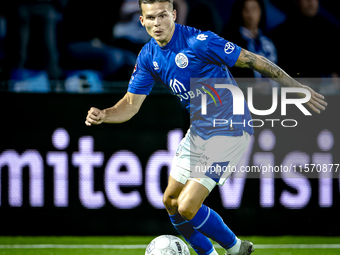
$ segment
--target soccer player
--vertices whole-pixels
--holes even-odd
[[[176,16],[172,0],[139,0],[141,12],[140,21],[152,38],[142,49],[138,57],[134,72],[129,83],[128,91],[122,99],[111,108],[101,110],[93,107],[89,110],[85,123],[89,126],[104,123],[121,123],[129,120],[138,112],[143,102],[152,89],[155,82],[160,81],[177,95],[189,111],[191,119],[191,126],[179,146],[173,162],[168,184],[164,194],[163,202],[173,225],[199,255],[218,255],[209,239],[216,241],[230,254],[251,254],[254,250],[252,242],[239,240],[216,212],[203,204],[205,199],[216,185],[222,185],[231,173],[215,173],[208,171],[195,175],[194,170],[198,166],[212,166],[217,167],[236,166],[253,132],[252,127],[240,124],[211,127],[212,119],[218,117],[236,123],[247,123],[251,118],[249,111],[244,99],[244,115],[233,115],[233,99],[230,90],[216,86],[208,78],[217,81],[223,80],[237,87],[227,67],[234,66],[251,69],[278,82],[283,86],[303,88],[311,92],[311,97],[307,104],[316,114],[325,109],[326,103],[323,96],[315,92],[310,88],[299,83],[286,74],[283,70],[265,58],[249,52],[211,32],[203,32],[194,28],[175,24]],[[210,114],[202,114],[204,107],[200,104],[204,97]],[[212,99],[213,94],[218,95],[220,105],[216,108]],[[198,79],[193,81],[194,85],[190,83],[191,78]],[[211,97],[205,97],[208,93]]]

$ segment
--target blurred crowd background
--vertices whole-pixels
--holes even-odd
[[[0,2],[0,91],[25,92],[55,92],[94,93],[112,91],[119,82],[129,81],[139,50],[151,39],[139,22],[139,11],[138,0],[116,0],[112,1],[102,0],[92,1],[70,0],[14,0]],[[202,30],[210,30],[250,51],[264,56],[281,67],[290,75],[317,84],[316,89],[322,93],[331,94],[340,94],[339,78],[340,74],[340,52],[337,42],[340,30],[340,17],[336,7],[338,1],[324,0],[173,0],[178,14],[177,23],[192,26]],[[254,78],[261,81],[257,87],[258,91],[266,92],[271,87],[264,84],[261,75],[250,70],[232,68],[231,72],[235,77]]]

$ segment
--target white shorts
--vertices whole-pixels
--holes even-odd
[[[250,136],[247,132],[243,132],[243,136],[215,136],[207,140],[204,140],[196,134],[192,127],[190,127],[187,133],[180,143],[176,152],[175,158],[173,160],[170,176],[180,183],[185,184],[189,179],[200,183],[210,191],[217,185],[223,185],[226,180],[235,170],[238,163],[250,140]]]

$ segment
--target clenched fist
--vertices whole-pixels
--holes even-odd
[[[102,110],[100,110],[94,107],[92,107],[88,112],[85,123],[87,126],[91,126],[92,124],[97,125],[101,124],[103,122],[105,115],[104,111]]]

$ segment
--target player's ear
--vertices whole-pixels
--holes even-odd
[[[175,23],[177,16],[177,12],[175,8],[173,11],[173,19]]]
[[[144,27],[145,26],[144,21],[144,19],[142,15],[140,15],[140,18],[139,18],[142,26]]]

